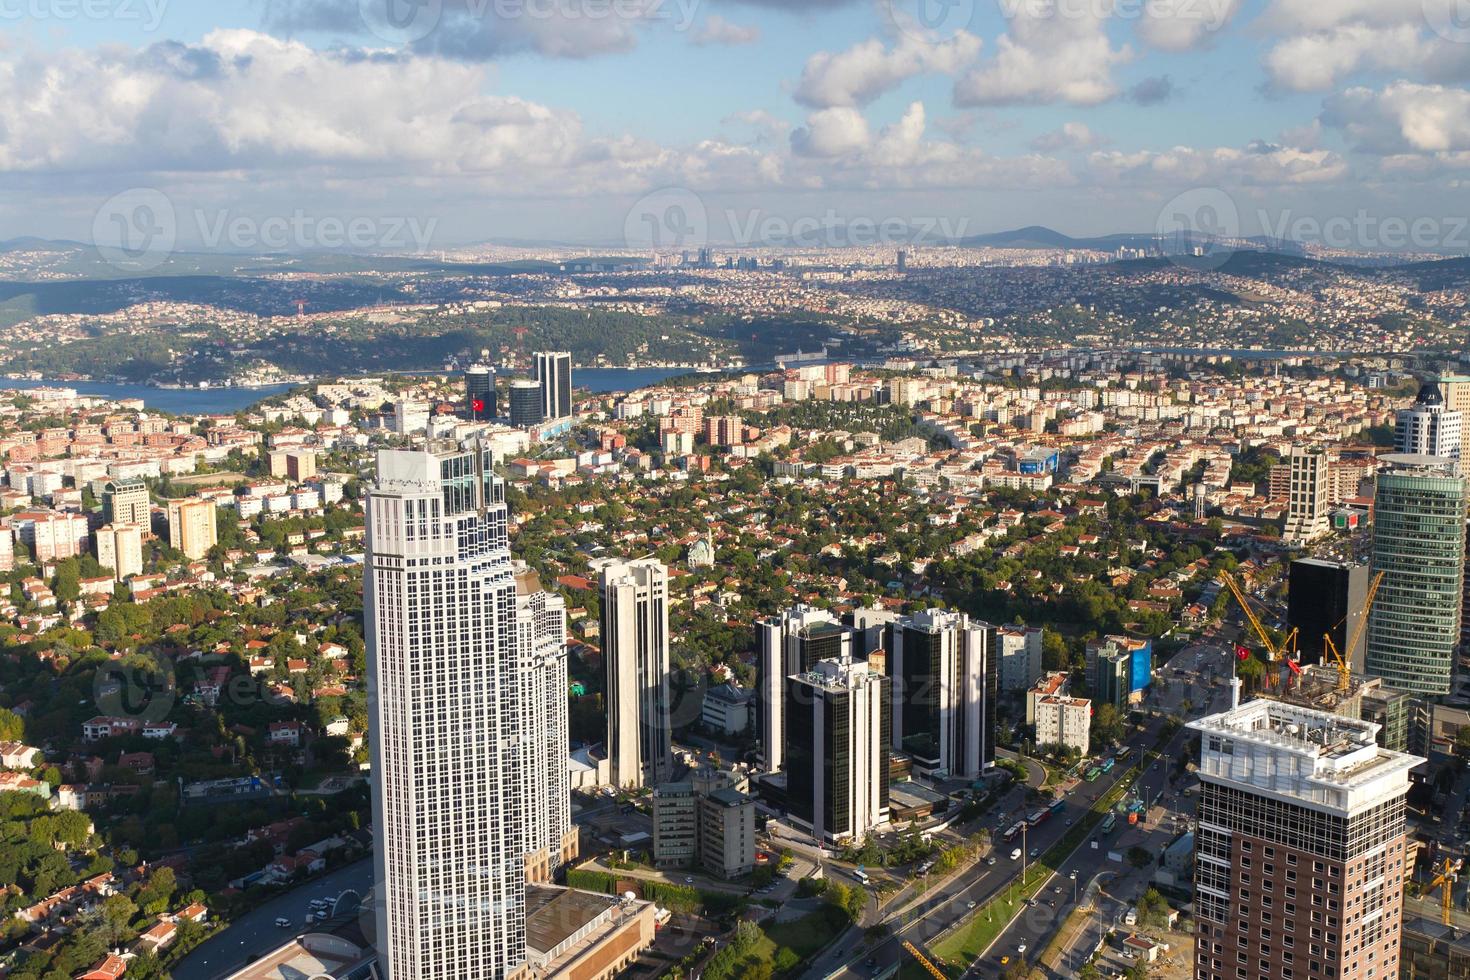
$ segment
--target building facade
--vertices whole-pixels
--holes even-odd
[[[97,529],[95,540],[98,563],[105,568],[112,570],[115,580],[120,582],[132,575],[141,574],[143,569],[142,532],[138,526],[127,524],[109,524]]]
[[[169,500],[167,509],[170,546],[182,552],[193,561],[204,557],[217,542],[217,506],[213,501],[199,498]]]
[[[496,377],[493,369],[485,365],[473,365],[464,373],[465,391],[464,417],[472,421],[485,421],[498,417],[499,413],[496,392]]]
[[[1466,481],[1457,475],[1454,462],[1440,457],[1395,454],[1381,458],[1387,467],[1378,474],[1372,542],[1372,570],[1385,573],[1369,617],[1365,670],[1396,689],[1428,695],[1445,695],[1451,691],[1456,650],[1460,640],[1466,553]]]
[[[1046,695],[1035,699],[1035,739],[1037,746],[1060,745],[1073,749],[1083,757],[1090,752],[1090,728],[1092,713],[1090,700],[1056,695]]]
[[[892,748],[910,755],[916,769],[925,774],[974,778],[993,765],[995,716],[999,683],[994,628],[954,611],[928,610],[889,624],[886,669],[892,684]]]
[[[527,757],[520,768],[525,776],[526,862],[528,881],[549,882],[558,868],[577,857],[578,836],[570,815],[570,773],[567,762],[570,743],[565,600],[544,590],[536,574],[517,562],[515,566],[517,647],[521,669],[521,708]]]
[[[367,547],[364,590],[369,672],[376,876],[383,894],[377,897],[377,943],[388,980],[441,976],[496,980],[519,974],[526,961],[527,760],[530,755],[522,685],[524,666],[516,650],[518,590],[509,551],[504,485],[494,474],[488,449],[380,451],[376,487],[367,495]]]
[[[1037,682],[1043,674],[1043,651],[1044,631],[1039,628],[1012,626],[999,626],[994,628],[994,641],[999,667],[999,690],[1009,693],[1025,691]]]
[[[1423,385],[1413,406],[1399,411],[1396,416],[1395,445],[1397,453],[1443,457],[1460,462],[1462,458],[1462,433],[1464,418],[1461,412],[1450,407],[1439,385],[1433,382]]]
[[[756,706],[760,757],[764,768],[769,772],[782,771],[785,759],[785,713],[790,675],[807,673],[818,661],[830,659],[852,659],[855,655],[853,630],[845,626],[827,611],[799,604],[775,616],[758,621],[756,627],[759,675]]]
[[[891,681],[864,662],[823,660],[805,674],[792,676],[788,692],[787,725],[787,794],[790,819],[819,842],[834,844],[861,839],[888,823]]]
[[[146,530],[151,527],[151,506],[149,490],[144,480],[140,478],[110,480],[104,484],[102,491],[103,517],[107,524],[131,524]]]
[[[1405,808],[1409,771],[1425,760],[1379,747],[1373,724],[1265,698],[1189,723],[1200,735],[1200,790],[1195,856],[1195,980],[1361,980],[1398,977],[1403,884],[1407,871]]]
[[[1295,559],[1289,565],[1289,578],[1287,624],[1298,631],[1299,664],[1322,663],[1325,650],[1324,636],[1330,636],[1337,649],[1358,674],[1364,671],[1365,634],[1357,628],[1363,615],[1369,581],[1368,566],[1313,559]],[[1347,650],[1348,641],[1356,633],[1359,639],[1354,650]]]
[[[653,557],[626,562],[608,561],[601,566],[601,627],[608,710],[608,753],[612,785],[623,788],[638,788],[668,782],[673,766],[670,709],[668,603],[668,570]]]
[[[539,352],[534,355],[535,377],[541,392],[543,416],[548,420],[567,418],[572,415],[572,385],[571,354],[567,352]]]
[[[525,379],[518,379],[511,382],[509,393],[509,417],[511,425],[518,428],[529,428],[539,425],[546,420],[542,399],[541,387],[536,381]]]
[[[1303,544],[1330,531],[1329,511],[1330,497],[1328,482],[1330,466],[1326,450],[1320,446],[1292,447],[1288,461],[1290,481],[1287,502],[1287,515],[1282,539],[1289,544]]]

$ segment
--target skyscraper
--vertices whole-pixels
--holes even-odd
[[[1267,698],[1189,723],[1200,735],[1200,793],[1195,851],[1195,980],[1396,978],[1398,974],[1403,884],[1407,871],[1405,807],[1409,771],[1425,760],[1378,747],[1376,725]]]
[[[1375,496],[1371,569],[1385,574],[1370,613],[1366,651],[1366,672],[1380,678],[1395,689],[1429,695],[1444,695],[1451,691],[1455,652],[1460,636],[1465,569],[1466,481],[1456,474],[1453,460],[1430,456],[1395,454],[1380,459],[1387,467],[1378,474]]]
[[[495,372],[487,365],[475,365],[466,370],[464,377],[465,385],[465,417],[475,422],[495,418],[499,415],[496,394]]]
[[[653,786],[671,779],[673,765],[670,702],[668,631],[668,570],[663,564],[650,557],[627,562],[608,561],[601,568],[601,629],[608,709],[608,754],[612,784],[619,787]]]
[[[808,673],[793,676],[788,688],[786,781],[790,818],[820,842],[829,843],[858,840],[889,821],[889,762],[891,681],[863,662],[847,660],[819,660]]]
[[[1395,445],[1398,453],[1437,456],[1461,461],[1463,415],[1449,406],[1439,385],[1429,381],[1421,387],[1413,407],[1398,411],[1396,418]]]
[[[758,688],[758,728],[761,755],[766,771],[775,772],[783,769],[785,757],[785,713],[788,679],[791,675],[807,673],[819,660],[854,657],[854,631],[840,622],[829,612],[805,605],[799,605],[774,616],[758,621],[756,625],[759,675]]]
[[[511,382],[509,394],[509,414],[511,425],[520,428],[528,428],[541,424],[546,418],[543,408],[541,386],[535,381],[527,379],[518,379]]]
[[[534,355],[535,375],[541,391],[543,415],[548,420],[567,418],[572,415],[572,391],[571,354],[567,352],[539,352]]]
[[[527,820],[526,873],[531,882],[548,882],[557,868],[578,856],[578,838],[570,813],[568,688],[565,601],[543,590],[537,574],[515,562],[517,647],[521,663],[520,713],[527,758],[522,768],[525,778],[524,812]]]
[[[103,487],[102,496],[104,522],[111,524],[129,524],[137,526],[147,533],[151,527],[151,505],[148,487],[142,478],[133,478],[109,480]]]
[[[521,969],[526,959],[526,857],[529,839],[527,806],[528,708],[521,685],[527,666],[517,652],[518,591],[509,552],[504,484],[493,475],[490,450],[447,448],[388,451],[378,454],[377,484],[367,497],[367,555],[364,588],[368,657],[377,878],[384,893],[379,899],[378,945],[389,980],[447,977],[500,980]]]
[[[1292,447],[1289,459],[1290,484],[1287,515],[1282,538],[1289,544],[1303,544],[1327,532],[1330,527],[1328,510],[1329,502],[1328,482],[1329,468],[1326,451],[1321,447]]]
[[[122,582],[131,575],[142,573],[143,568],[142,531],[138,526],[127,524],[107,524],[97,530],[95,537],[96,556],[100,565],[113,571],[115,581]]]
[[[1363,612],[1369,580],[1368,567],[1314,559],[1300,559],[1290,562],[1287,625],[1298,630],[1299,662],[1306,665],[1322,662],[1325,645],[1324,635],[1330,635],[1335,646],[1356,673],[1363,673],[1364,634],[1356,629]],[[1348,640],[1356,631],[1359,637],[1355,650],[1346,649]]]
[[[970,620],[966,614],[935,609],[901,619],[889,626],[887,672],[892,682],[892,747],[909,754],[920,772],[971,778],[993,765],[996,700],[998,691],[998,659],[995,655],[993,627]]]

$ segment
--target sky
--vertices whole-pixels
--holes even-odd
[[[1073,235],[1194,229],[1307,238],[1335,227],[1347,245],[1370,246],[1408,225],[1455,251],[1470,204],[1470,0],[0,0],[0,240],[31,235],[127,245],[161,234],[182,248],[432,251],[471,242],[527,240],[660,248],[750,242],[817,228],[836,245],[925,229],[970,236],[1039,223]]]

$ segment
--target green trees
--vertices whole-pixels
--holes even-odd
[[[1118,743],[1123,739],[1125,732],[1124,719],[1116,707],[1110,703],[1105,703],[1098,706],[1094,713],[1091,735],[1093,740],[1102,743]]]

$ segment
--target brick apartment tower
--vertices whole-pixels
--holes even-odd
[[[1380,748],[1375,741],[1378,725],[1261,698],[1189,724],[1201,736],[1200,793],[1196,839],[1195,980],[1391,980],[1398,977],[1406,838],[1404,810],[1409,771],[1425,760]]]

